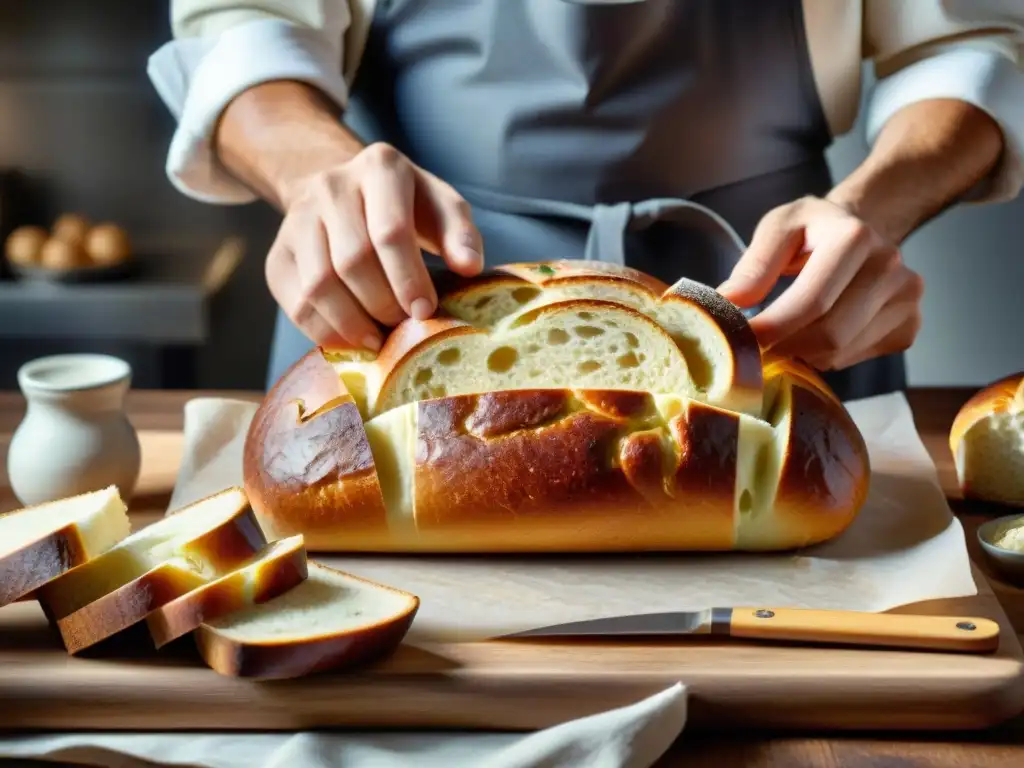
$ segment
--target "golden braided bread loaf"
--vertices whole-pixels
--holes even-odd
[[[870,471],[865,442],[841,403],[815,371],[794,361],[763,356],[743,313],[707,286],[683,280],[670,287],[634,270],[586,261],[509,265],[470,280],[447,275],[438,280],[440,311],[428,321],[407,320],[392,331],[378,355],[316,348],[294,365],[268,393],[251,424],[245,447],[244,486],[263,527],[272,539],[301,533],[310,551],[505,552],[786,549],[830,539],[846,529],[866,499]]]

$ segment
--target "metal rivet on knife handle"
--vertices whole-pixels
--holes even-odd
[[[755,617],[760,618],[773,618],[775,615],[774,611],[763,609],[754,612]]]
[[[976,629],[976,625],[974,623],[967,621],[961,621],[956,624],[957,628],[962,630],[969,631],[973,631]]]

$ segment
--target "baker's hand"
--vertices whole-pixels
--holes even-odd
[[[483,266],[481,238],[472,220],[469,205],[453,188],[415,165],[389,144],[372,144],[352,159],[306,177],[289,190],[283,223],[266,259],[266,279],[272,295],[295,325],[317,344],[379,350],[383,338],[377,323],[392,327],[407,317],[426,319],[436,310],[437,296],[419,248],[441,256],[453,271],[467,275],[477,274]]]
[[[771,211],[759,222],[749,247],[718,291],[741,307],[755,306],[767,296],[781,275],[797,275],[791,286],[750,322],[762,347],[784,356],[800,358],[820,370],[842,369],[871,358],[908,349],[921,326],[922,277],[904,264],[898,248],[878,235],[870,225],[842,207],[822,198],[805,198]]]

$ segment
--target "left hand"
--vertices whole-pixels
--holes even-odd
[[[749,247],[718,291],[742,308],[761,303],[782,275],[797,275],[791,286],[750,322],[763,349],[785,356],[798,357],[821,371],[845,368],[868,359],[908,349],[921,327],[922,277],[904,264],[898,247],[880,236],[867,222],[828,199],[808,197],[772,210],[759,222]]]

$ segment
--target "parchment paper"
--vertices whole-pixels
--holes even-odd
[[[962,528],[948,507],[933,464],[917,432],[906,397],[898,393],[847,403],[850,412],[866,439],[873,469],[868,501],[852,527],[834,541],[795,553],[759,555],[740,553],[706,555],[563,557],[322,556],[311,552],[315,560],[418,594],[422,605],[408,637],[409,642],[469,641],[561,622],[634,613],[740,605],[765,605],[879,611],[921,600],[976,594]],[[174,509],[241,481],[241,446],[256,405],[236,400],[200,398],[186,404],[183,460],[169,509]]]

